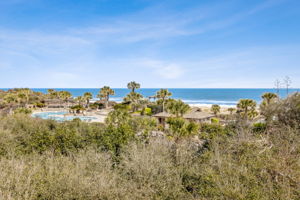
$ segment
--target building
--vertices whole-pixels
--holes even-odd
[[[214,115],[206,112],[201,112],[203,111],[199,108],[192,108],[189,112],[183,115],[183,118],[188,120],[191,121],[201,123],[206,122],[210,122]],[[154,117],[156,117],[158,119],[159,123],[164,125],[167,118],[174,117],[173,115],[166,112],[160,112],[162,113],[155,114]]]

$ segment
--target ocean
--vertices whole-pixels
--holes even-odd
[[[275,89],[213,89],[190,89],[186,88],[182,89],[171,88],[167,89],[172,93],[172,98],[180,99],[189,104],[200,105],[198,106],[217,104],[222,105],[233,106],[237,104],[240,99],[252,99],[259,103],[261,102],[261,97],[264,93],[269,92],[277,93]],[[82,95],[86,92],[91,92],[95,98],[95,100],[100,88],[53,88],[58,91],[64,90],[68,91],[75,97]],[[112,101],[121,102],[124,96],[130,92],[130,90],[123,88],[113,88],[115,91],[115,95],[110,98]],[[140,93],[145,97],[154,96],[159,89],[159,88],[145,88],[139,89],[136,91]],[[47,88],[32,88],[32,90],[38,92],[47,93]],[[285,89],[280,89],[280,93],[279,93],[281,97],[286,97],[287,94]],[[289,89],[289,93],[297,92],[300,91],[299,89]],[[2,89],[7,91],[7,88]]]

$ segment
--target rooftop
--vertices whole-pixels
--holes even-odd
[[[203,111],[199,108],[192,108],[189,112],[183,115],[183,118],[188,119],[205,119],[209,118],[214,117],[214,115],[206,112],[201,112]],[[174,116],[172,114],[165,112],[160,112],[162,113],[155,114],[154,117],[166,118]]]

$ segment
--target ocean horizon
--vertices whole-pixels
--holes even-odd
[[[225,106],[235,106],[240,99],[252,99],[259,103],[262,101],[261,97],[264,93],[269,92],[276,93],[276,89],[272,88],[167,88],[172,94],[172,98],[176,99],[180,99],[186,103],[192,105],[197,106],[203,106],[208,105],[217,104]],[[100,88],[50,88],[59,91],[68,91],[75,97],[83,95],[85,92],[89,92],[93,94],[93,98],[95,101]],[[126,88],[113,88],[115,91],[115,95],[111,96],[110,100],[118,102],[121,102],[126,95],[131,91]],[[137,92],[141,93],[145,98],[155,95],[160,88],[142,88],[137,90]],[[47,93],[48,88],[31,88],[33,91],[38,92]],[[279,89],[279,95],[283,98],[287,96],[286,89]],[[299,89],[291,88],[289,90],[289,94],[300,91]],[[2,90],[7,90],[13,88],[0,88]]]

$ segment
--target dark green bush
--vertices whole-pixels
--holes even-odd
[[[264,133],[266,131],[267,127],[266,123],[258,122],[260,123],[254,123],[252,129],[254,133]]]

